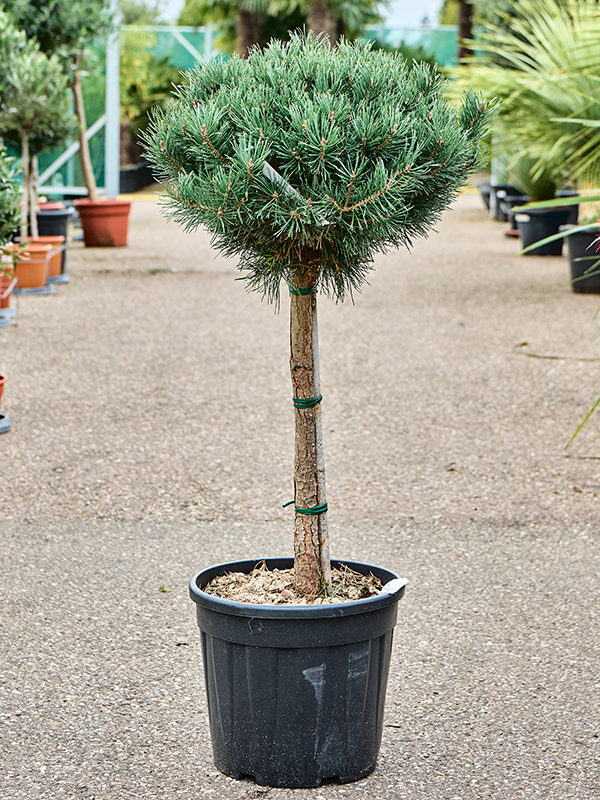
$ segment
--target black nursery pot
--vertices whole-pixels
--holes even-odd
[[[190,582],[190,595],[196,606],[201,636],[210,725],[215,767],[233,778],[253,777],[259,785],[290,788],[312,788],[331,778],[343,783],[360,779],[374,771],[381,740],[385,698],[397,604],[403,595],[406,582],[390,570],[355,562],[331,562],[334,568],[342,564],[362,574],[377,576],[385,586],[379,595],[362,600],[328,605],[263,605],[228,601],[201,591],[212,578],[228,572],[250,573],[263,560],[251,560],[218,565],[200,572]],[[268,569],[291,569],[293,559],[265,559]]]
[[[64,236],[67,243],[68,224],[74,212],[74,208],[66,208],[60,209],[45,210],[41,209],[37,212],[38,234],[41,236]],[[67,248],[62,251],[61,273],[66,273]]]
[[[569,215],[569,208],[559,208],[555,209],[537,209],[516,213],[515,218],[521,237],[522,246],[525,248],[559,232],[559,227],[567,222]],[[560,256],[562,254],[563,240],[559,239],[529,251],[526,255]]]
[[[600,226],[594,226],[567,236],[572,286],[573,291],[577,293],[583,293],[600,294],[600,264],[594,267],[600,260],[600,252],[596,252],[596,247],[594,243],[600,236]],[[586,271],[591,269],[592,275],[585,276]]]

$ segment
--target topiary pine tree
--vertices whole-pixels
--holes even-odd
[[[317,291],[322,291],[340,301],[361,286],[373,264],[373,255],[392,246],[409,245],[415,237],[425,235],[455,196],[469,173],[479,168],[482,138],[487,134],[491,106],[469,90],[458,109],[444,99],[445,80],[426,64],[410,68],[400,56],[372,51],[368,45],[342,43],[332,51],[324,38],[294,34],[289,43],[273,42],[264,51],[254,50],[246,61],[238,58],[200,63],[187,76],[187,84],[176,88],[174,104],[156,112],[145,138],[147,153],[166,189],[166,213],[191,231],[203,224],[212,234],[215,246],[228,255],[236,254],[249,287],[277,302],[282,282],[289,287],[291,310],[291,372],[295,412],[295,585],[300,594],[314,595],[330,586],[330,574],[320,402],[317,321]]]

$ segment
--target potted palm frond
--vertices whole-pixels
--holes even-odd
[[[444,98],[445,80],[428,65],[408,66],[401,57],[344,42],[331,50],[326,39],[293,34],[289,43],[273,42],[263,51],[253,50],[246,61],[237,57],[198,64],[175,93],[175,103],[155,114],[145,137],[147,155],[166,188],[166,213],[190,230],[204,224],[220,251],[236,256],[249,288],[278,303],[282,284],[290,296],[290,364],[295,425],[294,558],[243,561],[206,568],[189,585],[201,632],[215,766],[230,776],[253,775],[259,784],[293,787],[318,786],[324,779],[355,780],[373,771],[378,753],[393,628],[405,581],[388,568],[330,560],[321,414],[316,297],[322,292],[341,302],[364,284],[376,252],[409,243],[427,233],[481,159],[481,141],[488,129],[490,106],[470,90],[456,109]],[[352,575],[345,602],[338,601]]]
[[[596,187],[600,155],[600,105],[596,100],[600,69],[600,23],[597,0],[514,0],[509,11],[497,9],[495,21],[484,24],[478,35],[473,54],[458,67],[450,70],[452,80],[451,97],[467,84],[502,101],[494,127],[493,154],[515,164],[523,157],[530,162],[529,173],[538,183],[543,175],[558,186],[565,180],[580,190]],[[530,219],[522,218],[522,227],[535,227],[535,237],[545,240],[558,233],[559,225],[567,222],[565,210],[557,203],[551,208],[523,211]],[[562,241],[555,239],[537,248],[529,248],[535,240],[526,237],[527,253],[546,254],[561,254]],[[553,196],[544,192],[524,190],[531,200],[548,200]],[[551,228],[544,228],[540,221],[549,214]],[[516,176],[510,179],[519,187]]]

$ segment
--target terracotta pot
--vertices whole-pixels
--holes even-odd
[[[16,263],[15,273],[19,283],[19,289],[44,287],[47,283],[49,264],[49,256],[53,247],[49,244],[28,243],[25,249],[20,256],[20,260]],[[14,244],[14,249],[18,251],[18,246]]]
[[[50,201],[46,202],[39,202],[38,206],[39,210],[43,210],[47,211],[54,210],[60,210],[64,209],[64,204],[61,202],[53,202]]]
[[[89,247],[126,246],[127,241],[128,218],[131,205],[130,201],[108,200],[93,203],[86,199],[73,201],[79,214],[83,231],[85,245]]]
[[[49,277],[58,277],[63,271],[63,262],[65,243],[65,236],[38,236],[37,238],[29,237],[26,241],[30,243],[41,244],[46,244],[50,245],[52,249],[49,254]]]
[[[4,390],[6,379],[4,376],[0,376],[0,406],[1,408],[2,397]]]
[[[15,284],[14,281],[14,267],[7,265],[3,265],[3,269],[4,269],[11,273],[11,278],[4,273],[0,273],[0,310],[10,308],[10,298]]]

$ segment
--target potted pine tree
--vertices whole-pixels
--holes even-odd
[[[230,776],[252,775],[260,785],[310,787],[334,777],[343,782],[362,778],[374,769],[379,747],[393,626],[405,582],[390,570],[359,563],[331,562],[329,551],[318,356],[317,297],[321,291],[341,302],[364,284],[376,253],[426,234],[472,171],[477,170],[490,116],[489,104],[469,90],[457,109],[444,98],[445,81],[427,65],[410,66],[399,56],[344,42],[332,50],[324,38],[294,34],[288,44],[274,41],[263,51],[253,50],[246,61],[236,57],[196,65],[168,108],[156,112],[145,136],[147,155],[166,188],[166,213],[190,230],[204,224],[220,251],[240,256],[239,266],[250,288],[278,303],[282,284],[290,294],[291,372],[295,425],[294,559],[250,560],[203,569],[189,584],[201,632],[215,766]],[[345,603],[335,600],[348,568],[367,581]],[[248,590],[250,574],[277,585],[262,605]],[[226,585],[241,584],[242,595],[215,595],[213,585],[227,575]],[[373,594],[368,584],[378,580],[383,586]]]

